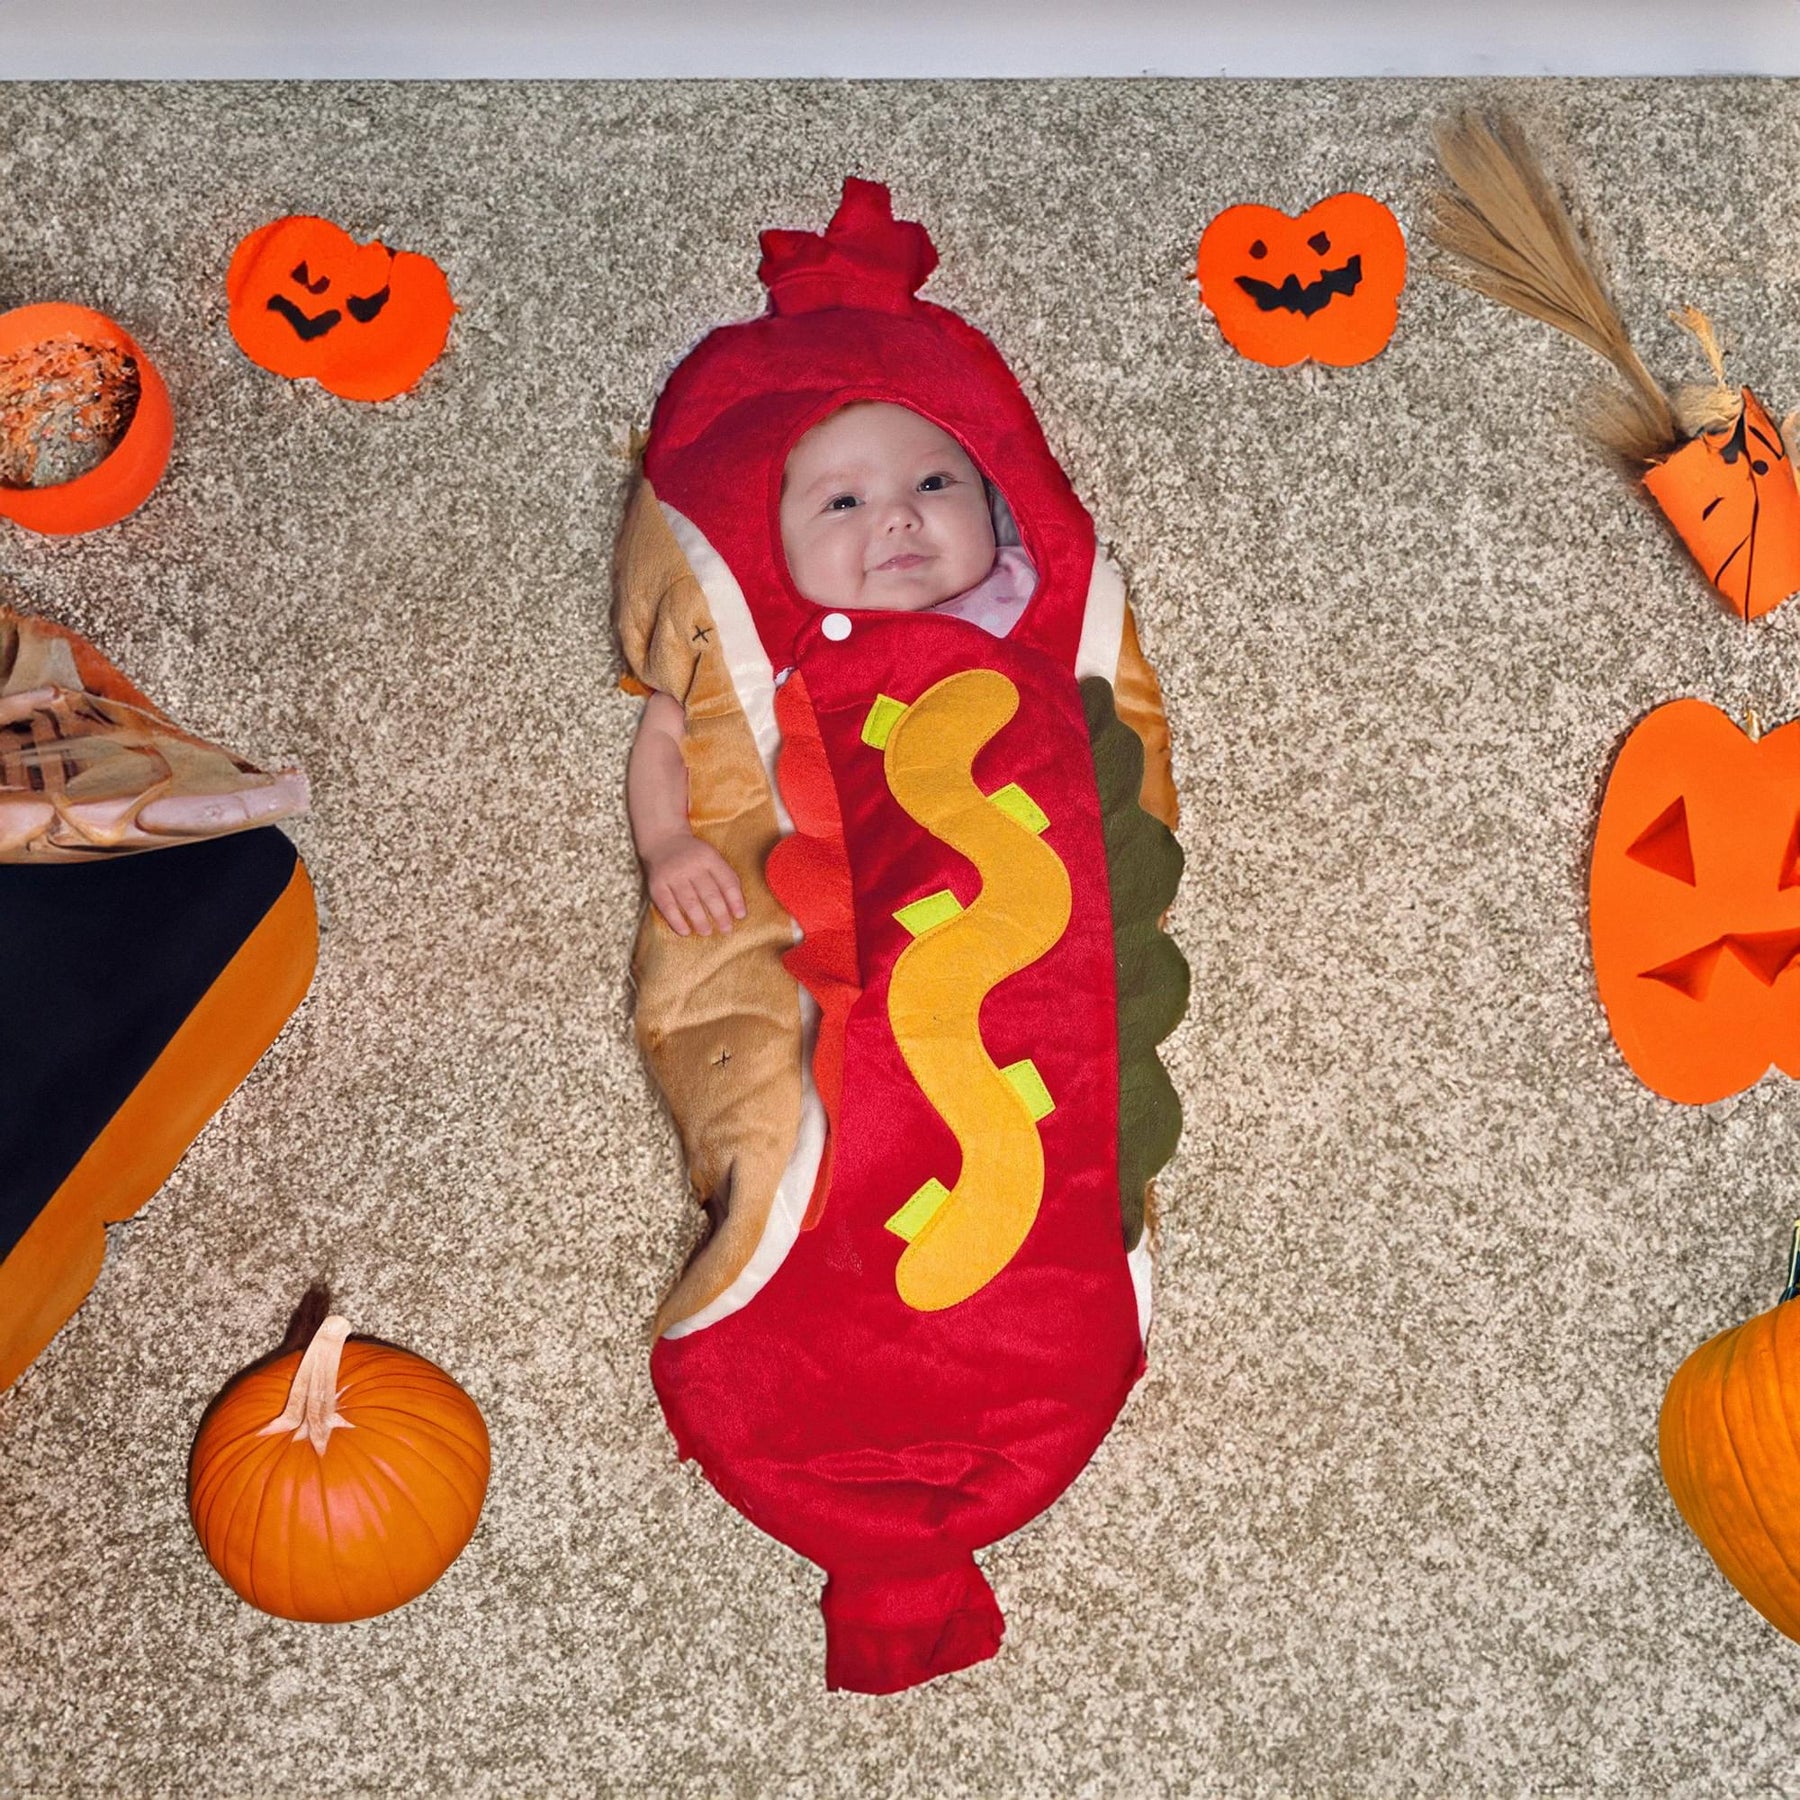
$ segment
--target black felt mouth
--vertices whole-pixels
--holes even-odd
[[[342,321],[343,314],[337,308],[330,308],[317,315],[308,315],[284,295],[275,295],[268,300],[268,308],[284,318],[303,342],[310,342],[325,335]],[[369,297],[350,296],[346,303],[353,318],[360,323],[369,323],[383,310],[390,296],[390,287],[385,287]]]
[[[1334,297],[1353,294],[1362,279],[1361,259],[1360,254],[1351,256],[1340,268],[1326,271],[1313,283],[1302,285],[1296,275],[1290,274],[1279,286],[1246,276],[1237,276],[1237,285],[1251,297],[1262,312],[1282,310],[1309,318],[1323,309]]]
[[[331,308],[315,316],[308,316],[284,296],[276,295],[269,299],[268,308],[285,318],[302,342],[312,341],[326,334],[341,322],[342,314],[337,308]]]

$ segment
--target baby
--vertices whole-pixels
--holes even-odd
[[[934,609],[1004,637],[1022,613],[1036,576],[1022,548],[997,545],[992,494],[958,441],[921,415],[899,405],[861,401],[831,414],[797,442],[784,467],[779,516],[782,546],[791,578],[800,595],[821,607],[912,612]],[[741,884],[726,860],[688,826],[683,707],[672,695],[655,691],[646,703],[628,766],[627,799],[631,827],[653,902],[668,925],[679,934],[725,932],[746,915]]]

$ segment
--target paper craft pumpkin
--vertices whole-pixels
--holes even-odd
[[[393,252],[377,241],[359,245],[340,227],[317,216],[293,216],[274,221],[243,238],[234,252],[226,278],[230,329],[243,352],[260,365],[292,379],[310,378],[340,397],[371,402],[389,399],[411,389],[442,352],[456,307],[442,270],[429,258],[409,251]]]
[[[1800,1226],[1796,1226],[1790,1253],[1788,1283],[1776,1307],[1714,1337],[1687,1357],[1668,1386],[1658,1425],[1662,1474],[1680,1514],[1727,1579],[1760,1614],[1786,1636],[1800,1642],[1800,1437],[1793,1424],[1800,1411],[1800,1307],[1792,1304],[1800,1287]]]
[[[719,1221],[662,1306],[651,1374],[679,1447],[744,1515],[824,1568],[827,1685],[877,1693],[900,1689],[994,1654],[1004,1627],[974,1553],[1039,1513],[1084,1466],[1141,1370],[1149,1304],[1146,1187],[1173,1149],[1180,1109],[1154,1050],[1186,1005],[1186,964],[1159,927],[1180,874],[1166,728],[1120,581],[1009,370],[991,344],[958,317],[914,297],[937,258],[922,226],[893,219],[884,187],[851,179],[828,231],[764,234],[765,316],[715,331],[675,370],[660,400],[618,550],[618,629],[634,677],[686,701],[690,817],[742,879],[748,915],[729,935],[679,937],[650,914],[634,956],[639,1038],[681,1130],[695,1190]],[[788,449],[827,412],[862,398],[912,406],[956,437],[1010,503],[1039,585],[1006,637],[950,616],[824,610],[797,594],[780,551],[776,504]]]
[[[1395,330],[1407,263],[1405,238],[1390,209],[1368,196],[1348,191],[1324,199],[1295,218],[1268,206],[1244,204],[1226,208],[1210,222],[1200,240],[1196,268],[1201,297],[1228,342],[1245,357],[1277,368],[1308,361],[1346,367],[1369,361],[1384,349]]]
[[[1800,590],[1800,488],[1779,429],[1747,388],[1740,391],[1741,409],[1733,425],[1697,436],[1645,474],[1644,484],[1689,549],[1707,578],[1744,620],[1760,617]]]
[[[103,457],[83,474],[46,485],[0,485],[0,514],[31,530],[45,535],[75,535],[110,526],[136,510],[159,482],[167,464],[173,440],[173,416],[165,383],[145,353],[117,323],[85,307],[63,303],[40,303],[0,314],[0,366],[30,361],[32,376],[23,392],[7,394],[0,425],[8,437],[31,442],[46,428],[45,412],[55,411],[57,428],[78,433],[93,429],[89,421],[107,413],[106,396],[95,386],[87,393],[71,393],[69,380],[56,380],[60,363],[77,378],[97,369],[129,372],[137,393],[128,421]]]
[[[351,1335],[347,1319],[325,1315],[329,1295],[316,1288],[302,1305],[283,1349],[232,1379],[202,1419],[190,1457],[189,1512],[208,1560],[242,1599],[275,1617],[333,1624],[371,1617],[409,1602],[430,1587],[459,1555],[476,1529],[490,1474],[490,1444],[483,1416],[469,1395],[437,1365],[389,1343]]]
[[[1591,874],[1591,934],[1597,985],[1615,1040],[1629,1065],[1656,1093],[1692,1105],[1718,1100],[1753,1084],[1772,1067],[1800,1077],[1800,721],[1787,723],[1754,741],[1724,713],[1696,699],[1683,699],[1654,710],[1632,731],[1619,754],[1606,789],[1595,840]]]

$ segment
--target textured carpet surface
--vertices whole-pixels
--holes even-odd
[[[1797,1652],[1738,1600],[1676,1517],[1654,1460],[1659,1396],[1689,1348],[1773,1301],[1800,1151],[1800,1096],[1783,1077],[1702,1110],[1660,1102],[1623,1067],[1596,1001],[1585,931],[1585,859],[1605,772],[1626,729],[1656,701],[1692,693],[1771,720],[1800,708],[1800,606],[1747,631],[1719,609],[1663,527],[1572,427],[1590,355],[1416,269],[1392,348],[1371,366],[1309,378],[1241,362],[1199,318],[1185,271],[1212,212],[1251,197],[1293,209],[1344,186],[1389,199],[1418,242],[1433,120],[1492,87],[1376,84],[0,87],[0,300],[81,299],[122,319],[166,372],[180,421],[169,477],[131,521],[78,542],[0,535],[0,573],[28,603],[87,633],[181,721],[252,756],[309,771],[316,810],[294,827],[325,913],[319,979],[291,1027],[137,1220],[116,1229],[94,1296],[0,1404],[0,1794],[1104,1794],[1790,1788]],[[815,1571],[739,1519],[672,1452],[647,1379],[645,1323],[690,1233],[675,1147],[631,1045],[625,963],[640,898],[621,805],[633,705],[616,692],[606,588],[630,439],[674,361],[712,324],[757,310],[755,231],[824,223],[846,171],[882,177],[943,254],[930,297],[962,310],[1006,352],[1132,586],[1174,723],[1189,869],[1173,923],[1195,971],[1192,1013],[1167,1048],[1189,1129],[1165,1181],[1151,1370],[1092,1466],[1053,1510],[984,1559],[1011,1624],[998,1660],[894,1700],[826,1696]],[[184,1513],[184,1457],[203,1406],[323,1273],[358,1327],[406,1342],[457,1373],[490,1419],[495,1469],[481,1528],[446,1580],[398,1614],[336,1630],[279,1623],[240,1605],[200,1557]],[[1800,90],[1789,84],[1600,82],[1504,90],[1590,214],[1646,360],[1669,379],[1705,373],[1666,308],[1702,305],[1738,345],[1732,367],[1779,415],[1800,398]],[[462,305],[446,358],[410,399],[364,408],[253,368],[227,335],[221,276],[240,234],[299,210],[437,257]]]

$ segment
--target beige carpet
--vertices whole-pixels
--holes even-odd
[[[295,829],[326,915],[319,979],[296,1021],[138,1220],[117,1229],[92,1300],[0,1404],[0,1794],[1031,1795],[1758,1790],[1791,1787],[1796,1650],[1739,1601],[1677,1519],[1654,1462],[1656,1406],[1687,1349],[1773,1301],[1800,1150],[1800,1097],[1785,1078],[1699,1111],[1657,1101],[1623,1067],[1596,1003],[1585,933],[1585,858],[1603,776],[1624,730],[1654,702],[1689,692],[1776,719],[1800,710],[1800,606],[1747,633],[1721,614],[1654,516],[1572,431],[1586,353],[1417,272],[1388,354],[1317,382],[1240,362],[1200,320],[1184,276],[1211,213],[1249,197],[1293,209],[1347,185],[1387,198],[1418,241],[1431,121],[1481,91],[1454,83],[0,88],[0,303],[66,296],[117,315],[165,370],[180,420],[169,478],[135,519],[74,543],[0,534],[0,575],[98,644],[181,720],[265,762],[304,765],[317,806]],[[757,309],[756,229],[824,223],[846,171],[882,177],[943,253],[931,290],[998,341],[1131,581],[1173,714],[1189,864],[1173,926],[1194,966],[1194,1007],[1168,1051],[1190,1124],[1166,1181],[1151,1371],[1091,1469],[1055,1509],[986,1558],[1011,1629],[998,1661],[889,1701],[826,1696],[815,1575],[676,1464],[647,1379],[644,1324],[688,1234],[678,1163],[629,1039],[625,958],[639,900],[620,791],[633,707],[615,691],[606,582],[631,433],[674,363],[710,324]],[[401,1613],[344,1629],[291,1626],[241,1606],[200,1557],[184,1514],[184,1458],[202,1407],[323,1273],[358,1327],[405,1341],[457,1373],[488,1414],[496,1459],[482,1526],[449,1577]],[[1647,359],[1671,377],[1704,373],[1664,310],[1697,302],[1736,338],[1735,370],[1780,414],[1800,402],[1800,93],[1791,84],[1602,82],[1506,91],[1590,209]],[[242,232],[286,211],[316,211],[441,261],[462,307],[447,358],[410,400],[362,408],[251,367],[226,333],[221,274]]]

